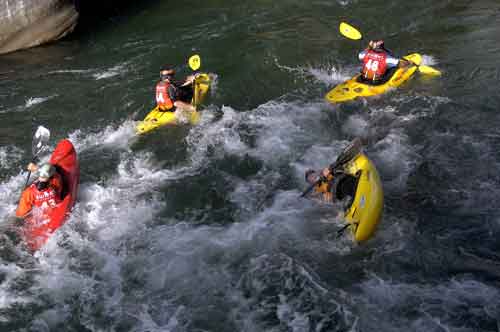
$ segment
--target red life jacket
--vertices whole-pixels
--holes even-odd
[[[169,110],[173,108],[174,104],[170,96],[168,91],[171,84],[170,83],[165,81],[160,81],[156,86],[156,98],[157,106],[162,110]]]
[[[31,192],[33,199],[33,206],[40,207],[43,209],[50,207],[50,208],[54,208],[60,201],[59,196],[56,191],[53,187],[49,185],[46,189],[42,190],[38,190],[34,182],[30,187]]]
[[[362,71],[365,78],[375,80],[381,77],[385,74],[387,67],[387,61],[386,63],[387,56],[387,52],[377,52],[373,50],[368,50],[365,55],[363,59],[363,67]]]

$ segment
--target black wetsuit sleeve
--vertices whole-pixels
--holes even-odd
[[[182,86],[178,88],[179,96],[179,100],[184,101],[182,102],[190,103],[193,97],[194,89],[193,91],[193,87],[191,84],[189,85]]]
[[[169,96],[172,101],[176,101],[178,99],[177,96],[177,89],[172,83],[168,88],[168,92]]]

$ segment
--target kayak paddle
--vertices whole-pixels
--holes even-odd
[[[362,39],[362,35],[359,30],[358,30],[352,26],[347,23],[343,22],[341,22],[339,28],[340,33],[346,37],[353,40],[358,40]]]
[[[199,55],[195,54],[196,55],[193,55],[189,58],[188,63],[189,67],[194,71],[198,70],[200,68],[201,64],[201,60]]]
[[[345,22],[341,22],[339,26],[339,32],[344,36],[350,39],[354,40],[358,40],[362,39],[362,35],[360,31],[351,25]],[[419,71],[423,74],[432,75],[441,75],[440,71],[429,66],[423,65],[418,65],[414,63],[417,67]]]
[[[50,138],[50,131],[46,128],[42,126],[39,126],[36,131],[33,137],[32,144],[32,162],[35,162],[39,154],[47,148],[47,144]],[[24,187],[28,186],[29,178],[30,180],[31,170],[30,172],[29,170],[27,179]]]
[[[194,54],[196,55],[193,55],[189,58],[188,63],[189,67],[194,71],[197,71],[201,66],[201,59],[199,55],[198,54]],[[193,104],[196,105],[196,92],[194,88],[193,89]],[[193,85],[195,82],[196,81],[193,81]],[[196,80],[196,75],[195,78]]]

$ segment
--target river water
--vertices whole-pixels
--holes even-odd
[[[499,98],[500,6],[497,0],[455,1],[242,1],[204,1],[149,1],[120,12],[108,20],[91,25],[61,42],[0,57],[0,218],[4,223],[15,209],[25,176],[22,170],[30,158],[31,135],[39,124],[52,129],[52,148],[60,138],[70,137],[80,155],[82,176],[78,202],[70,219],[34,258],[2,234],[0,250],[0,331],[498,331],[500,324],[500,216],[499,212],[500,134]],[[350,140],[358,136],[365,141],[365,151],[379,169],[385,192],[385,212],[374,239],[356,246],[348,236],[335,240],[335,232],[344,225],[337,208],[298,198],[304,187],[303,170],[329,165]],[[365,44],[343,38],[337,31],[341,19],[358,26],[367,38],[385,38],[387,46],[400,55],[421,52],[425,63],[440,69],[444,76],[433,79],[419,74],[398,90],[368,100],[334,106],[323,101],[328,90],[358,71],[357,52]],[[163,64],[183,65],[194,52],[202,56],[202,69],[212,74],[215,81],[199,126],[163,129],[139,139],[134,134],[135,125],[153,106],[153,88]]]

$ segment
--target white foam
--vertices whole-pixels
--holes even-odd
[[[348,143],[348,141],[335,141],[331,144],[327,145],[316,144],[312,145],[300,159],[301,160],[292,164],[295,166],[297,180],[299,178],[301,182],[304,181],[304,175],[306,170],[309,169],[320,170],[329,165],[336,159],[338,155]]]
[[[4,146],[0,147],[0,170],[3,169],[9,169],[12,167],[19,166],[19,164],[23,156],[23,151],[20,149],[14,146]]]
[[[393,330],[403,326],[412,326],[412,330],[426,330],[437,325],[440,329],[451,330],[463,328],[463,320],[457,320],[456,317],[475,316],[479,318],[488,317],[492,319],[498,319],[499,293],[497,289],[481,282],[464,278],[459,279],[453,278],[439,284],[412,284],[387,280],[374,275],[370,279],[361,284],[362,294],[351,296],[352,303],[361,310],[364,314],[360,319],[362,325],[368,326],[373,324],[385,326],[385,330]],[[414,310],[416,314],[408,316],[402,316],[397,320],[387,320],[384,314],[393,310],[403,311],[408,310]],[[452,311],[455,315],[448,315]]]
[[[112,67],[103,71],[98,72],[93,74],[92,76],[97,80],[105,79],[113,77],[122,74],[126,68],[127,64],[127,63],[123,64],[120,64]]]
[[[341,67],[336,67],[332,65],[329,70],[312,68],[309,69],[310,74],[314,76],[318,81],[325,83],[329,85],[339,83],[348,80],[352,75],[351,71],[345,69]]]
[[[408,140],[409,139],[402,129],[396,128],[390,130],[389,134],[375,144],[374,146],[377,169],[382,173],[381,175],[385,185],[389,185],[398,189],[405,188],[408,176],[420,159],[419,155],[415,153],[413,148],[409,146]]]
[[[398,116],[399,120],[403,122],[409,122],[418,120],[435,115],[437,110],[440,105],[449,103],[452,101],[448,97],[436,96],[430,96],[418,94],[413,95],[402,95],[400,96],[396,95],[391,99],[401,105],[418,105],[411,108],[408,114],[401,114],[397,109],[390,106],[382,109],[376,111],[391,112]]]
[[[352,1],[346,0],[337,0],[337,3],[341,4],[340,5],[345,7],[346,6],[350,5],[351,3],[355,3],[358,1],[354,0]]]
[[[210,86],[209,93],[212,97],[216,95],[218,89],[219,79],[218,75],[215,73],[209,73],[210,81]]]
[[[295,153],[295,147],[298,142],[314,140],[314,132],[312,128],[317,126],[317,119],[320,114],[320,104],[298,104],[272,101],[258,107],[255,111],[246,113],[244,120],[245,123],[255,129],[257,137],[256,147],[249,151],[251,155],[260,159],[266,162],[273,163],[279,162]]]
[[[347,134],[358,137],[368,137],[370,134],[369,128],[370,126],[369,122],[366,119],[359,115],[353,115],[348,118],[346,122],[342,126],[342,131]]]
[[[222,109],[223,114],[222,118],[215,122],[211,121],[214,116],[204,111],[202,122],[199,126],[193,127],[186,139],[191,156],[192,165],[197,167],[205,157],[210,147],[215,148],[217,153],[221,155],[226,152],[238,154],[247,149],[247,148],[240,138],[237,127],[241,120],[241,115],[236,112],[230,107],[223,106]]]
[[[42,103],[51,99],[57,97],[57,95],[50,95],[52,96],[42,97],[31,97],[26,100],[26,102],[25,107],[28,108],[35,105]]]
[[[303,77],[312,76],[317,80],[323,83],[329,84],[338,83],[344,81],[348,79],[352,76],[350,71],[343,69],[345,68],[338,67],[338,68],[333,65],[328,65],[328,68],[316,68],[311,66],[305,67],[291,67],[279,64],[277,59],[275,59],[275,63],[277,67],[281,69],[291,73],[296,74]]]
[[[69,135],[69,138],[74,145],[77,151],[82,151],[97,146],[107,146],[119,149],[128,149],[130,145],[138,138],[135,131],[136,121],[127,120],[116,128],[113,124],[108,126],[99,132],[95,133],[85,133],[81,130],[77,130]]]
[[[48,72],[48,74],[67,74],[65,73],[74,74],[85,74],[94,71],[94,69],[86,69],[82,70],[72,69],[68,69],[66,70],[57,70]]]
[[[9,289],[12,285],[16,278],[20,277],[24,272],[24,270],[18,266],[12,263],[4,263],[0,265],[0,272],[3,277],[2,283],[0,285],[0,309],[5,309],[9,307],[14,304],[18,304],[29,303],[29,298],[20,295],[14,294]],[[6,319],[0,315],[0,321],[4,321]]]
[[[105,70],[95,69],[66,69],[51,71],[47,74],[82,74],[86,76],[90,76],[96,80],[107,79],[119,75],[125,71],[128,65],[128,62],[124,62],[126,63],[118,64]]]
[[[422,55],[422,60],[421,64],[424,65],[430,66],[438,64],[438,63],[437,59],[433,56],[429,55]]]
[[[14,215],[14,212],[17,206],[17,201],[21,194],[23,188],[22,187],[27,176],[25,172],[20,172],[18,175],[8,178],[7,181],[0,183],[0,220],[5,220],[9,217]]]

